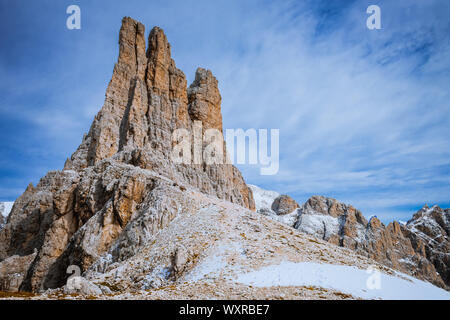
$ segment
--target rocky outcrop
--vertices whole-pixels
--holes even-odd
[[[450,209],[441,209],[438,205],[431,208],[425,206],[415,214],[402,229],[403,234],[410,240],[413,247],[416,252],[420,252],[422,256],[424,256],[432,263],[446,285],[450,288]]]
[[[176,249],[172,257],[172,271],[174,276],[176,277],[182,274],[185,269],[186,269],[186,265],[188,261],[189,257],[189,252],[188,254],[187,249],[181,246],[177,248]]]
[[[351,206],[339,202],[334,199],[317,196],[312,196],[300,209],[298,219],[294,227],[309,234],[313,234],[325,240],[334,244],[354,249],[358,248],[360,240],[364,238],[365,228],[368,222],[360,211]]]
[[[255,200],[255,207],[257,212],[270,218],[277,221],[293,227],[296,222],[298,217],[297,208],[299,207],[297,203],[290,197],[285,195],[281,195],[277,192],[265,190],[254,185],[249,185]]]
[[[18,291],[22,282],[26,276],[28,269],[36,256],[37,252],[36,251],[29,255],[21,256],[16,255],[9,257],[1,262],[0,263],[0,291]]]
[[[240,172],[231,164],[179,163],[172,160],[172,152],[174,143],[172,135],[175,129],[186,129],[190,138],[194,138],[194,126],[201,120],[203,131],[212,127],[222,132],[221,100],[217,81],[210,71],[199,68],[193,83],[188,89],[185,75],[176,67],[171,55],[171,48],[163,31],[157,26],[150,31],[146,50],[143,25],[130,18],[123,18],[119,39],[119,56],[106,92],[104,105],[96,116],[88,133],[84,135],[81,145],[66,162],[63,171],[51,171],[34,186],[30,184],[26,190],[16,201],[7,223],[0,233],[0,266],[9,262],[12,256],[29,257],[30,263],[24,263],[16,271],[24,277],[14,289],[37,291],[63,286],[67,278],[66,269],[71,265],[80,266],[82,273],[105,253],[110,252],[111,262],[124,260],[132,256],[157,232],[168,225],[177,215],[189,213],[192,209],[184,194],[190,188],[240,205],[254,210],[253,197]],[[0,278],[5,274],[0,270]]]

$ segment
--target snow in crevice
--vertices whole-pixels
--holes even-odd
[[[14,204],[14,202],[0,202],[0,213],[4,218],[8,217],[8,216],[11,211]]]
[[[442,210],[436,205],[430,208],[425,207],[420,210],[413,218],[406,223],[406,227],[415,234],[426,243],[432,246],[439,246],[442,241],[438,241],[441,237],[446,238],[447,236],[443,227],[436,219],[436,217],[441,211],[443,215],[441,218],[445,227],[448,225],[448,215],[445,214],[445,210]]]
[[[0,202],[0,231],[6,225],[7,219],[11,211],[14,204],[14,202]]]

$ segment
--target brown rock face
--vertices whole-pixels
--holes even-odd
[[[37,291],[64,285],[67,276],[66,272],[68,265],[77,265],[84,271],[105,252],[109,251],[114,261],[126,259],[133,255],[157,232],[168,225],[177,215],[191,211],[191,205],[183,194],[191,188],[254,210],[254,203],[252,194],[238,169],[228,164],[178,164],[171,160],[173,130],[181,129],[193,132],[194,121],[202,121],[203,129],[214,128],[222,132],[221,99],[217,81],[210,71],[198,68],[194,81],[188,89],[185,75],[176,67],[171,55],[170,46],[163,31],[156,27],[151,30],[146,51],[144,26],[130,18],[123,18],[119,39],[119,57],[106,92],[104,105],[95,118],[88,133],[83,138],[82,143],[66,163],[62,171],[52,171],[42,178],[36,187],[30,184],[27,189],[16,201],[8,222],[0,232],[0,279],[8,279],[5,274],[6,267],[9,273],[16,271],[22,275],[19,284],[14,286],[4,284],[1,289]],[[11,256],[28,257],[26,263],[12,263]]]
[[[35,258],[37,253],[33,253],[33,254],[22,256],[15,255],[10,257],[3,261],[0,265],[0,291],[18,291],[23,280],[30,265]]]
[[[448,210],[443,210],[436,206],[431,209],[424,206],[404,227],[397,222],[389,223],[386,227],[376,217],[372,217],[368,223],[360,211],[349,205],[342,204],[334,199],[317,196],[313,196],[299,209],[299,216],[295,228],[307,233],[315,235],[331,243],[354,250],[359,254],[367,256],[383,264],[422,279],[427,280],[441,287],[449,287],[449,273],[450,268],[448,255],[449,249],[449,221]]]
[[[272,204],[271,209],[279,215],[284,215],[292,212],[299,207],[299,206],[296,201],[291,198],[290,196],[286,195],[282,195],[278,197],[277,197]]]
[[[442,209],[436,205],[431,208],[425,206],[418,211],[402,230],[404,234],[411,242],[415,251],[419,253],[432,263],[446,285],[450,289],[450,209]]]

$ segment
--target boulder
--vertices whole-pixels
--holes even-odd
[[[291,213],[298,208],[299,208],[299,206],[296,201],[291,198],[290,196],[286,195],[281,195],[275,199],[271,206],[271,208],[276,214],[280,215],[284,215],[290,213]]]

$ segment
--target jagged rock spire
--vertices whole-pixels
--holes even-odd
[[[188,89],[189,107],[189,113],[192,120],[201,120],[205,129],[213,128],[222,131],[221,100],[221,96],[218,87],[218,82],[211,72],[202,68],[198,68],[196,72],[195,79]]]
[[[193,165],[189,167],[173,165],[170,161],[173,143],[172,134],[175,129],[182,128],[192,130],[194,121],[202,121],[203,130],[213,128],[222,131],[221,99],[217,80],[209,70],[198,68],[193,83],[187,88],[186,78],[183,72],[177,68],[171,56],[171,47],[162,29],[154,27],[149,34],[147,51],[145,49],[144,26],[130,18],[123,18],[119,39],[119,57],[113,73],[112,79],[107,89],[104,105],[96,116],[89,132],[78,149],[65,164],[65,169],[82,170],[110,157],[131,162],[145,168],[150,168],[173,178],[181,175],[183,180],[208,193],[214,193],[220,197],[240,203],[253,209],[253,199],[238,170],[230,165],[209,166]],[[208,180],[213,180],[205,184],[203,179],[197,179],[198,175],[206,175]],[[217,180],[223,181],[218,185]]]
[[[205,126],[222,130],[221,100],[217,81],[209,70],[198,69],[194,83],[188,89],[184,73],[176,67],[170,53],[170,46],[162,29],[154,27],[149,34],[147,51],[145,44],[145,27],[127,16],[122,22],[119,38],[119,56],[106,92],[104,104],[96,116],[89,131],[78,148],[66,162],[63,171],[52,171],[42,178],[36,187],[30,186],[16,202],[8,223],[0,232],[0,265],[21,265],[20,290],[35,291],[64,284],[67,266],[74,264],[85,270],[105,252],[111,249],[115,259],[124,259],[131,256],[159,230],[167,226],[176,215],[191,210],[192,206],[184,192],[188,188],[239,204],[250,209],[254,208],[253,196],[237,168],[228,164],[177,164],[171,160],[173,130],[180,128],[191,130],[195,120],[202,120]],[[9,270],[7,275],[0,274],[0,280],[14,274],[15,270]],[[14,255],[28,257],[18,261]]]
[[[145,52],[145,27],[141,24],[126,16],[122,21],[122,24],[119,35],[119,54],[118,61],[114,67],[112,78],[106,91],[104,104],[102,108],[96,116],[88,134],[84,138],[79,148],[65,164],[65,169],[82,169],[89,166],[95,165],[97,162],[112,156],[119,151],[120,135],[120,130],[121,124],[127,110],[130,106],[136,93],[140,91],[142,85],[145,81],[145,76],[147,65],[147,60]],[[143,92],[142,98],[146,99],[147,92]]]
[[[202,121],[204,129],[214,128],[222,131],[221,99],[217,80],[209,70],[198,68],[194,81],[188,89],[186,78],[183,72],[177,68],[171,56],[171,47],[162,29],[155,27],[150,31],[147,51],[145,47],[145,27],[127,16],[122,22],[119,39],[119,57],[114,69],[113,76],[107,89],[104,105],[96,116],[89,132],[78,149],[66,163],[65,169],[79,170],[94,165],[99,161],[108,158],[121,151],[127,146],[131,148],[158,149],[166,156],[170,155],[171,136],[174,129],[181,128],[191,129],[193,121],[198,120]]]

